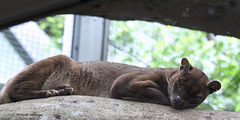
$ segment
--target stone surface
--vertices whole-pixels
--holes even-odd
[[[235,120],[240,119],[240,113],[229,112],[223,111],[205,110],[193,109],[177,110],[170,107],[154,104],[145,103],[130,101],[118,100],[114,99],[97,97],[81,96],[61,96],[57,97],[53,97],[49,98],[41,99],[28,100],[14,103],[4,104],[0,105],[0,120],[10,120],[14,119],[19,120],[24,119],[50,120],[57,119],[66,120],[89,119],[111,119],[109,120],[118,119],[137,119],[135,120],[144,119],[151,119],[178,120],[176,119],[193,120],[197,119],[204,120],[215,120],[228,119]]]
[[[70,7],[70,8],[59,11],[58,13],[68,13],[86,15],[98,16],[111,19],[120,20],[141,20],[159,22],[164,24],[183,27],[193,29],[200,30],[222,35],[233,36],[240,38],[240,0],[82,0],[80,3]]]
[[[4,8],[2,14],[9,15],[8,12],[15,11],[20,8],[22,8],[20,13],[12,13],[14,16],[11,17],[11,19],[4,16],[1,18],[4,19],[0,23],[0,29],[29,20],[33,20],[37,18],[55,14],[78,14],[83,15],[98,16],[110,19],[119,20],[142,20],[162,23],[164,24],[205,31],[211,33],[223,35],[232,36],[240,38],[240,0],[71,0],[67,2],[64,0],[58,4],[54,3],[53,7],[47,7],[47,9],[40,9],[41,7],[36,10],[34,6],[39,6],[38,3],[28,0],[30,4],[21,4],[17,7],[8,8],[12,5],[11,1],[4,4],[0,4],[3,7],[7,6],[8,9]],[[43,4],[52,3],[50,2],[46,2],[42,1]],[[28,5],[28,7],[24,7],[24,5]],[[23,8],[28,8],[24,11]]]

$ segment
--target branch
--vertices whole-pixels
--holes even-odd
[[[150,65],[141,59],[139,56],[129,53],[129,51],[124,48],[124,47],[120,45],[116,42],[112,40],[108,40],[110,45],[112,45],[114,48],[127,54],[132,58],[135,59],[143,64],[147,67],[150,67]]]

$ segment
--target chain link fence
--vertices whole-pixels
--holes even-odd
[[[15,75],[27,66],[35,62],[43,59],[49,57],[60,54],[64,54],[70,57],[71,53],[71,44],[73,21],[73,15],[66,15],[62,21],[57,21],[63,23],[55,23],[58,24],[63,24],[64,26],[62,30],[58,35],[58,39],[54,39],[60,43],[61,43],[61,46],[55,46],[53,40],[54,34],[48,32],[47,33],[45,29],[41,28],[41,24],[38,24],[39,22],[30,21],[19,25],[13,26],[7,29],[1,30],[0,33],[0,84],[4,84]],[[49,28],[47,30],[55,29],[51,26],[44,26]],[[52,18],[46,18],[41,21],[45,21]],[[49,23],[44,23],[47,25]]]

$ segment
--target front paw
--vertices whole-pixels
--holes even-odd
[[[57,90],[59,95],[69,95],[73,94],[74,90],[71,86],[70,88],[70,85],[64,84],[64,85],[59,87]]]

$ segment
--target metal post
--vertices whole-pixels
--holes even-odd
[[[102,18],[97,17],[81,16],[75,16],[74,21],[73,41],[73,46],[72,50],[73,50],[72,54],[72,58],[80,62],[85,61],[97,60],[106,61],[107,59],[107,48],[108,44],[107,40],[108,36],[108,26],[109,26],[108,22],[109,21]]]

